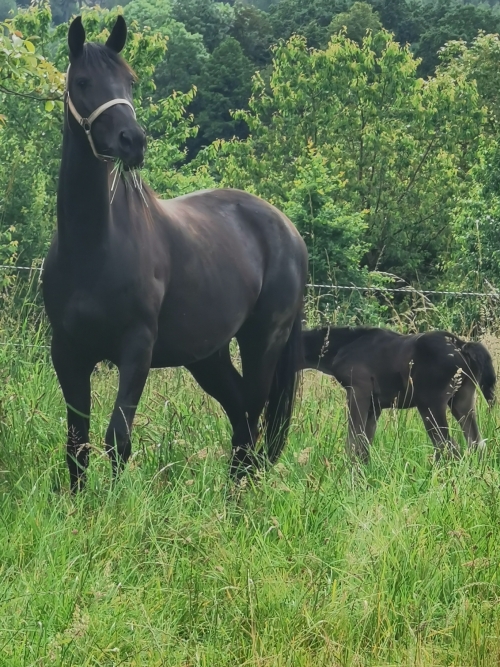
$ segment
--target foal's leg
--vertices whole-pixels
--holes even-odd
[[[462,429],[469,447],[475,449],[483,449],[485,444],[481,437],[477,422],[475,410],[475,384],[467,377],[462,385],[450,401],[450,407],[453,415],[460,425]]]
[[[191,373],[202,389],[218,401],[225,411],[230,421],[233,431],[245,416],[243,400],[243,380],[241,376],[233,365],[230,357],[229,346],[226,347],[206,359],[193,363],[186,367]]]
[[[446,398],[437,398],[432,404],[428,402],[424,405],[421,404],[417,405],[420,414],[424,422],[427,432],[433,443],[435,448],[436,460],[440,460],[439,459],[445,450],[449,450],[454,458],[460,458],[460,451],[458,445],[453,439],[450,434],[446,414],[447,402]]]
[[[373,441],[377,426],[378,419],[381,411],[379,407],[374,405],[373,398],[372,399],[366,423],[365,432],[367,439],[370,445]]]
[[[131,331],[123,340],[119,365],[119,388],[110,422],[105,436],[106,450],[111,460],[113,471],[115,477],[123,468],[131,453],[131,432],[133,419],[148,376],[151,363],[153,339],[151,332],[145,329]]]
[[[90,377],[95,364],[79,352],[74,350],[65,339],[59,337],[55,334],[52,341],[51,354],[56,373],[61,386],[67,409],[67,463],[69,471],[71,492],[75,493],[83,488],[85,481],[85,474],[88,466],[89,452],[89,434],[91,399],[91,392]]]
[[[356,389],[353,387],[347,387],[348,422],[347,453],[351,458],[354,456],[360,459],[362,463],[368,463],[370,458],[369,451],[369,437],[366,430],[367,421],[372,401],[371,393],[367,393],[361,389]]]

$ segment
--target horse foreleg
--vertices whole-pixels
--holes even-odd
[[[366,426],[371,404],[371,394],[367,394],[360,390],[356,391],[353,387],[347,387],[347,394],[348,418],[348,433],[346,450],[349,457],[353,458],[353,455],[364,463],[368,463],[370,458],[369,451],[369,439],[366,430]]]
[[[435,449],[435,454],[436,460],[439,460],[443,452],[449,452],[455,458],[460,458],[460,450],[457,444],[451,436],[446,416],[446,410],[447,402],[442,400],[437,399],[433,404],[419,405],[417,407],[422,418],[428,434],[432,441]]]
[[[55,370],[61,386],[67,409],[67,463],[69,472],[71,493],[75,493],[83,488],[89,457],[89,435],[91,400],[91,392],[90,377],[95,364],[80,353],[72,348],[67,341],[54,335],[51,347],[51,354]]]
[[[123,468],[131,453],[131,432],[133,419],[148,376],[151,362],[153,343],[153,337],[146,331],[133,331],[126,339],[123,344],[119,366],[119,385],[118,392],[110,422],[105,436],[106,450],[111,460],[113,471],[115,477]]]

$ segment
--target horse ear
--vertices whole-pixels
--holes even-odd
[[[86,36],[82,21],[81,16],[77,16],[73,21],[70,26],[68,33],[68,43],[70,54],[70,58],[76,58],[82,54]]]
[[[107,41],[105,45],[117,53],[121,52],[125,44],[127,35],[127,28],[125,20],[122,15],[118,15],[115,24]]]

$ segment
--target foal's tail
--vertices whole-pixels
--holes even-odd
[[[494,402],[495,394],[496,376],[491,357],[485,346],[480,343],[474,342],[468,342],[463,346],[461,351],[471,370],[486,400],[490,405]]]
[[[268,460],[271,464],[275,463],[284,448],[289,428],[297,391],[299,375],[297,369],[301,368],[302,352],[302,333],[301,314],[299,313],[294,322],[287,342],[282,352],[276,368],[267,405],[264,413],[265,439]]]

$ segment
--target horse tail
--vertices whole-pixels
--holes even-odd
[[[268,462],[272,464],[276,462],[284,447],[287,437],[296,396],[300,374],[299,369],[303,367],[302,360],[302,330],[301,313],[296,316],[289,336],[276,367],[268,401],[264,414],[265,443]]]
[[[474,342],[468,342],[463,346],[461,351],[471,370],[487,402],[490,404],[494,401],[495,395],[496,376],[491,357],[485,346],[480,343]]]

